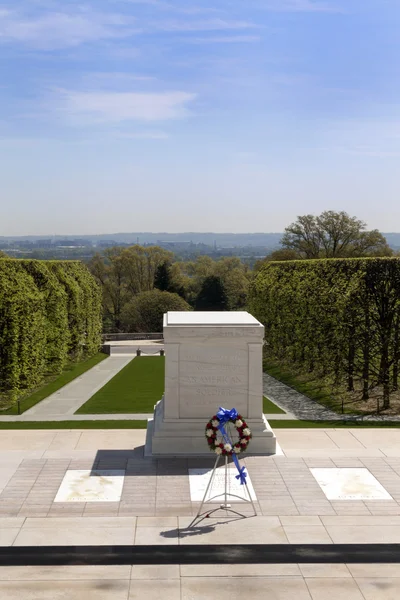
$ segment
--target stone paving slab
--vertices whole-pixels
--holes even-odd
[[[400,543],[400,430],[285,430],[276,431],[284,454],[280,456],[248,456],[243,459],[255,489],[257,517],[240,521],[232,521],[223,513],[199,523],[190,531],[188,526],[198,511],[199,502],[191,502],[188,468],[212,467],[213,458],[186,458],[152,459],[143,457],[145,431],[139,430],[104,430],[0,431],[1,465],[9,464],[0,495],[0,545],[88,544],[88,540],[96,544],[176,544],[241,543],[245,537],[249,543],[341,543],[346,542],[375,543]],[[55,496],[68,469],[125,469],[125,478],[120,502],[82,503],[54,503]],[[328,501],[309,468],[354,467],[368,469],[391,496],[391,500]],[[240,510],[249,515],[250,505],[240,505]],[[384,444],[396,455],[386,456]]]
[[[188,476],[188,468],[212,465],[213,459],[165,459],[155,460],[143,458],[144,430],[97,430],[71,431],[65,430],[39,431],[0,431],[0,445],[3,463],[10,461],[0,496],[0,516],[44,516],[53,517],[61,515],[138,516],[189,516],[195,514],[199,503],[191,503]],[[282,430],[277,433],[285,455],[277,457],[246,457],[245,461],[257,495],[257,509],[261,515],[358,515],[400,515],[400,430],[346,430]],[[88,469],[93,468],[127,470],[120,503],[82,504],[78,506],[66,503],[54,504],[54,499],[67,469]],[[311,467],[363,467],[368,469],[391,495],[394,500],[382,501],[328,501],[309,471]],[[378,447],[380,443],[388,444],[394,456],[386,457],[382,448]],[[348,434],[334,437],[336,432]]]
[[[380,572],[371,570],[368,576],[364,575],[371,565],[327,565],[229,565],[202,565],[153,567],[154,565],[135,567],[34,567],[0,567],[0,597],[9,600],[24,598],[30,600],[129,600],[137,599],[194,600],[205,599],[220,600],[222,593],[230,598],[245,598],[283,600],[328,600],[344,598],[348,600],[397,600],[400,593],[400,574],[396,565],[379,565]]]

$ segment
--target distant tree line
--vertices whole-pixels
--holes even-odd
[[[254,271],[238,257],[226,257],[215,260],[208,256],[199,256],[194,260],[186,261],[180,260],[171,252],[157,246],[144,246],[116,247],[107,249],[101,254],[96,254],[88,264],[91,271],[103,290],[104,328],[105,332],[142,332],[162,328],[162,313],[171,310],[241,310],[247,307],[249,287],[254,275],[264,264],[272,261],[373,256],[390,256],[394,254],[379,231],[366,231],[365,223],[343,212],[325,211],[319,216],[306,215],[298,217],[297,221],[287,227],[281,241],[281,249],[275,251],[257,263]]]
[[[103,290],[104,332],[145,332],[162,330],[162,314],[170,310],[235,310],[245,308],[251,275],[249,268],[236,257],[222,258],[216,262],[207,256],[201,256],[195,261],[184,262],[175,260],[174,254],[157,246],[142,246],[137,245],[126,248],[119,247],[107,249],[103,255],[98,254],[89,263],[89,268]]]

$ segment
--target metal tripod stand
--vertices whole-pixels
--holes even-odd
[[[246,481],[243,485],[245,490],[245,494],[248,498],[239,496],[228,491],[228,456],[219,455],[217,457],[202,501],[197,514],[193,522],[195,522],[199,517],[209,516],[219,510],[223,510],[230,512],[243,518],[247,516],[232,508],[228,501],[228,497],[239,498],[242,502],[251,503],[254,514],[250,516],[256,516],[257,512]],[[214,482],[217,467],[221,458],[225,458],[224,471],[224,493],[213,496],[207,500],[207,496],[212,486],[213,480]],[[220,506],[209,511],[202,512],[203,506],[208,503],[210,503],[217,498],[219,498],[223,495],[223,502]]]

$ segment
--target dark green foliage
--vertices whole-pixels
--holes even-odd
[[[1,396],[6,395],[12,400],[16,399],[21,389],[37,384],[40,380],[45,366],[46,344],[46,321],[45,300],[43,295],[35,285],[33,278],[25,271],[20,261],[4,259],[0,259],[0,392]]]
[[[82,343],[83,347],[82,353],[89,356],[97,352],[101,343],[102,319],[102,306],[100,288],[90,273],[81,262],[65,262],[65,267],[69,274],[74,277],[83,293],[83,311],[81,312],[83,335]]]
[[[158,290],[180,295],[185,300],[185,290],[183,286],[178,284],[180,283],[174,280],[171,269],[171,263],[167,261],[163,261],[157,268],[154,279],[154,288]]]
[[[266,357],[299,367],[305,372],[311,372],[331,383],[333,389],[361,390],[363,399],[367,399],[371,390],[379,390],[383,398],[383,408],[389,408],[390,395],[397,387],[397,383],[400,356],[399,340],[400,312],[400,260],[388,258],[366,258],[278,262],[267,263],[259,272],[253,282],[250,297],[250,311],[265,325]]]
[[[68,355],[74,360],[79,360],[82,358],[85,339],[85,331],[86,327],[84,293],[77,280],[73,275],[69,267],[65,268],[68,263],[53,261],[49,264],[54,273],[66,292],[67,298],[68,324],[68,328],[70,333],[68,347]]]
[[[0,260],[0,405],[8,405],[40,384],[46,375],[52,373],[60,373],[68,361],[91,355],[97,352],[100,344],[101,326],[101,301],[100,290],[85,266],[79,262],[66,262],[5,259]]]
[[[154,283],[155,288],[161,291],[170,291],[171,285],[170,265],[165,261],[158,266],[155,274]]]
[[[43,296],[45,302],[46,312],[46,345],[45,349],[46,363],[47,370],[50,372],[59,373],[62,371],[66,361],[69,342],[68,315],[67,306],[67,296],[64,289],[53,272],[45,261],[28,260],[24,260],[19,263],[32,277],[36,286]]]
[[[214,276],[209,276],[204,279],[202,286],[197,296],[195,304],[195,309],[198,311],[223,311],[228,310],[228,297],[224,286],[220,277]]]

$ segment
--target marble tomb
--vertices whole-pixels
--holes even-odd
[[[250,454],[276,454],[276,439],[263,414],[262,365],[262,351],[264,335],[264,327],[250,313],[242,311],[222,312],[178,312],[169,312],[164,315],[164,337],[166,364],[164,397],[156,404],[153,418],[148,423],[145,456],[176,455],[203,455],[212,456],[206,445],[204,431],[207,420],[215,414],[220,406],[230,409],[235,408],[243,415],[252,431],[253,437],[249,449]]]

